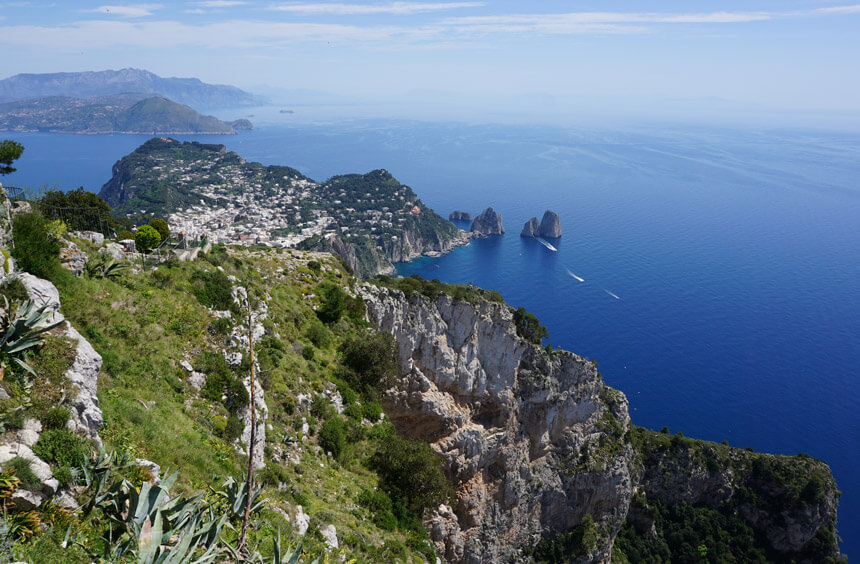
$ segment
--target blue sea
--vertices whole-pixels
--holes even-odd
[[[671,432],[786,455],[804,452],[829,462],[841,490],[839,525],[845,554],[860,548],[860,222],[860,133],[791,129],[645,123],[579,127],[437,123],[397,120],[348,120],[299,122],[269,113],[256,130],[236,136],[197,136],[196,141],[222,143],[248,160],[291,166],[319,181],[336,174],[386,168],[443,216],[457,209],[476,214],[490,205],[502,214],[507,234],[476,241],[445,256],[399,265],[399,273],[498,289],[510,304],[526,307],[548,328],[550,343],[598,361],[604,380],[628,395],[633,422],[656,430],[668,425]],[[148,138],[141,136],[83,136],[35,133],[2,135],[26,145],[17,172],[1,180],[6,184],[98,190],[111,176],[111,165]],[[550,208],[560,215],[564,236],[551,242],[557,251],[518,236],[523,223]]]

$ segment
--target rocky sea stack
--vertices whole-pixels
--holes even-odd
[[[502,235],[505,231],[502,222],[502,216],[495,211],[491,206],[480,214],[472,223],[470,231],[484,236],[491,235]]]
[[[461,211],[454,211],[450,213],[449,218],[450,221],[472,221],[473,219],[472,215],[467,212]]]
[[[562,233],[558,214],[548,209],[544,214],[540,224],[535,216],[526,222],[521,233],[521,237],[532,237],[555,238],[561,237]]]

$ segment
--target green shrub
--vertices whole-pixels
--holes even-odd
[[[58,467],[68,466],[75,467],[83,465],[88,457],[89,441],[64,428],[62,429],[50,429],[42,433],[33,447],[33,451],[38,457],[47,462]]]
[[[333,415],[334,409],[329,402],[323,395],[315,394],[312,399],[310,407],[310,412],[312,416],[318,419],[325,419]]]
[[[377,452],[371,457],[371,466],[379,474],[382,488],[394,499],[401,499],[407,509],[418,516],[422,515],[425,508],[434,507],[446,502],[451,494],[452,490],[443,470],[443,459],[433,451],[429,445],[421,440],[405,438],[389,431],[385,436],[379,436]]]
[[[321,265],[318,261],[314,260],[312,260],[307,263],[307,267],[311,270],[315,272],[319,273],[321,269]]]
[[[325,421],[320,430],[318,436],[318,441],[320,445],[325,451],[330,452],[335,459],[340,460],[343,452],[346,446],[346,425],[344,421],[338,417],[331,417]]]
[[[61,486],[68,486],[72,484],[75,480],[75,476],[74,472],[71,467],[67,466],[61,466],[52,469],[52,473],[57,480]]]
[[[248,405],[250,401],[249,393],[242,382],[237,378],[232,378],[227,384],[224,394],[225,395],[224,404],[231,413],[236,413]]]
[[[302,352],[302,356],[305,360],[310,362],[314,359],[315,355],[315,350],[313,346],[309,345],[304,345]]]
[[[203,270],[198,270],[191,276],[192,289],[199,302],[203,305],[218,310],[235,310],[236,308],[232,296],[232,283],[224,272],[217,270],[211,272]]]
[[[232,330],[233,326],[232,322],[229,318],[223,317],[219,317],[213,321],[210,325],[210,331],[215,334],[220,335],[229,335]]]
[[[350,296],[339,286],[330,282],[325,282],[318,287],[318,294],[320,298],[321,306],[316,311],[318,318],[325,323],[330,324],[338,321],[347,307],[347,302]]]
[[[61,429],[65,427],[71,415],[69,410],[61,406],[57,406],[49,410],[42,416],[41,421],[42,424],[45,429]]]
[[[538,318],[534,315],[526,311],[523,307],[518,307],[514,314],[513,319],[517,334],[528,341],[535,344],[540,344],[542,339],[548,337],[548,330],[544,327],[540,325]]]
[[[41,278],[55,280],[60,274],[62,267],[59,260],[60,245],[57,240],[50,237],[48,232],[47,221],[39,212],[29,212],[15,215],[12,219],[14,245],[11,254],[15,259],[19,268]]]
[[[116,241],[133,240],[135,239],[134,233],[127,229],[123,229],[118,232],[116,237]]]
[[[214,433],[219,436],[223,436],[226,430],[227,424],[227,418],[223,416],[218,415],[213,417],[212,421],[213,429]]]
[[[46,218],[54,220],[61,219],[68,225],[68,229],[75,231],[97,231],[106,235],[117,226],[117,219],[110,214],[112,210],[108,203],[96,194],[80,187],[75,190],[64,191],[52,190],[45,193],[37,203],[38,208]]]
[[[154,228],[158,232],[160,237],[160,241],[163,241],[169,238],[171,232],[167,223],[165,220],[158,218],[152,218],[148,223],[148,225]]]
[[[342,362],[346,369],[345,378],[355,388],[364,393],[374,394],[391,386],[396,375],[398,366],[396,345],[392,336],[386,332],[369,331],[346,338],[340,348]]]
[[[153,227],[148,225],[139,226],[134,238],[137,251],[144,253],[147,253],[157,246],[161,241],[161,237],[157,230]]]
[[[14,469],[14,474],[21,482],[21,487],[30,491],[37,491],[41,489],[43,484],[32,470],[30,460],[16,456],[7,462],[4,466],[4,470]]]
[[[23,282],[16,276],[10,276],[3,280],[2,284],[0,284],[0,295],[4,296],[11,303],[22,302],[29,299],[29,294]]]
[[[224,439],[229,442],[233,442],[240,437],[244,427],[237,415],[233,414],[228,418],[224,434]]]
[[[344,415],[351,419],[356,421],[360,421],[363,417],[363,406],[353,404],[347,406],[344,410]]]
[[[318,320],[313,320],[306,329],[305,335],[311,342],[315,346],[320,349],[324,349],[330,345],[332,340],[332,333]]]
[[[383,412],[381,405],[379,403],[370,401],[372,402],[367,402],[362,405],[362,416],[372,422],[378,422]]]

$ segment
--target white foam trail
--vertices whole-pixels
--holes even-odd
[[[580,282],[584,282],[585,280],[572,272],[568,269],[567,272],[569,275],[575,279]]]
[[[621,300],[621,298],[617,295],[609,291],[604,289],[604,292],[611,296],[612,297],[618,300]]]
[[[551,251],[556,252],[557,250],[558,249],[543,239],[541,238],[537,238],[538,241],[548,249]]]

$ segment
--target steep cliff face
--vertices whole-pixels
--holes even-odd
[[[456,500],[424,517],[429,534],[446,561],[467,563],[529,561],[529,548],[567,535],[593,521],[592,534],[565,556],[573,562],[610,562],[619,529],[663,547],[675,524],[656,516],[661,508],[676,506],[711,508],[751,531],[758,553],[783,561],[813,562],[839,558],[835,532],[837,491],[827,465],[805,456],[790,457],[753,453],[723,445],[662,434],[631,426],[625,395],[604,385],[592,363],[566,350],[550,352],[519,338],[509,305],[481,300],[459,301],[443,294],[433,298],[365,284],[361,288],[370,323],[395,336],[399,357],[399,381],[384,397],[386,413],[401,433],[426,440],[445,458],[448,474],[456,488]]]
[[[532,238],[536,237],[539,230],[539,223],[536,217],[533,217],[525,223],[520,235],[522,237],[528,238]]]
[[[559,238],[562,234],[558,213],[548,210],[543,215],[537,234],[542,237],[549,238]]]
[[[589,561],[609,561],[614,536],[623,522],[633,493],[632,448],[621,440],[629,424],[626,397],[603,384],[592,363],[569,352],[550,353],[517,337],[510,308],[501,303],[479,302],[476,306],[441,295],[434,302],[422,296],[407,297],[399,291],[365,285],[362,289],[371,323],[394,335],[398,346],[401,377],[399,384],[385,395],[386,413],[402,433],[426,439],[447,461],[449,475],[458,487],[454,507],[441,506],[428,520],[429,531],[441,554],[450,562],[499,562],[519,559],[521,548],[535,544],[541,537],[567,532],[591,514],[600,535],[588,551]]]
[[[479,235],[485,236],[490,235],[502,235],[505,231],[502,222],[502,216],[495,211],[491,206],[483,211],[480,215],[475,218],[471,226],[470,231]]]

